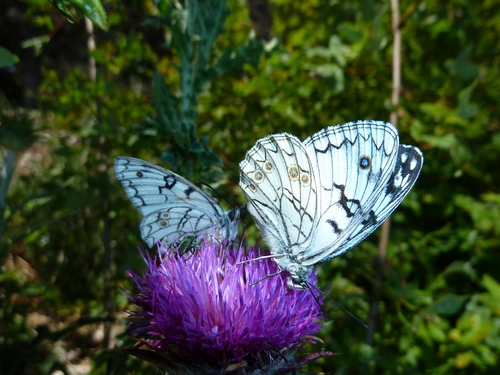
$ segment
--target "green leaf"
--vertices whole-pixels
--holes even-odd
[[[364,32],[356,25],[352,23],[348,22],[343,22],[338,25],[337,29],[340,36],[345,41],[350,44],[355,44],[361,42],[364,38]]]
[[[434,302],[428,309],[428,312],[433,313],[444,316],[452,316],[457,314],[463,307],[468,298],[466,297],[459,296],[455,294],[448,294]]]
[[[500,285],[497,281],[487,274],[486,274],[484,275],[483,276],[483,284],[485,287],[490,293],[492,298],[496,299],[500,304]]]
[[[77,23],[80,19],[70,11],[64,3],[64,0],[49,0],[60,12],[64,14],[64,15],[70,23]]]
[[[108,26],[106,13],[102,4],[100,0],[48,0],[55,5],[58,10],[62,12],[70,23],[75,23],[79,21],[78,17],[70,11],[67,7],[65,3],[68,3],[72,5],[80,11],[96,25],[103,30],[106,31],[108,30]]]
[[[447,62],[446,67],[452,72],[457,75],[460,79],[465,80],[471,80],[477,77],[479,73],[479,66],[471,61],[472,49],[472,45],[468,45],[467,47],[462,50],[456,59]]]
[[[14,54],[5,48],[0,46],[0,69],[6,67],[8,67],[15,64],[19,61],[19,58]]]
[[[477,105],[471,102],[471,98],[474,90],[478,85],[479,81],[475,80],[473,83],[458,93],[458,115],[465,119],[470,119],[478,115],[479,109]]]

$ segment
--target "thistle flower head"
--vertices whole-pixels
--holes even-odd
[[[284,354],[294,352],[307,337],[317,333],[321,325],[317,320],[322,317],[320,306],[322,299],[315,290],[302,290],[291,289],[286,286],[287,274],[281,273],[275,276],[265,277],[278,272],[277,264],[270,258],[247,261],[261,256],[259,249],[228,248],[219,244],[203,243],[198,251],[178,256],[166,247],[159,250],[157,258],[144,257],[148,268],[142,277],[130,272],[139,290],[137,295],[129,295],[132,302],[141,308],[131,314],[130,334],[140,334],[148,339],[144,343],[162,356],[163,361],[156,358],[156,362],[169,362],[165,367],[180,366],[186,368],[205,365],[220,369],[237,362],[261,367],[281,362]],[[315,273],[310,273],[309,282],[315,286]],[[290,367],[290,357],[283,364]]]

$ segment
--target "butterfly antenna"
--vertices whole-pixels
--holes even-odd
[[[243,228],[242,232],[241,237],[238,248],[241,249],[242,246],[245,238],[245,235],[246,225],[247,224],[243,223]]]
[[[303,287],[306,288],[310,291],[314,298],[317,304],[324,315],[326,318],[326,311],[324,310],[322,305],[318,299],[318,295],[317,297],[315,293],[314,294],[313,287],[315,291],[316,290],[318,289],[316,288],[308,282],[307,281],[306,279],[299,284]]]
[[[235,208],[235,206],[224,197],[215,189],[210,185],[207,183],[203,181],[197,181],[198,183],[203,185],[207,187],[213,191],[217,197],[225,201],[233,208]]]
[[[328,299],[332,301],[335,305],[354,319],[365,328],[367,329],[368,325],[345,308],[320,289],[309,283],[309,282],[305,280],[300,284],[303,286],[308,288],[311,292],[316,301],[319,305],[323,312],[324,312],[316,296],[313,292],[313,289],[320,293],[321,294]]]

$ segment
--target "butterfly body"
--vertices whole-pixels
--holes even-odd
[[[195,185],[184,178],[170,171],[142,160],[130,157],[117,157],[114,164],[116,176],[122,185],[133,204],[137,207],[144,217],[141,222],[140,227],[142,239],[152,248],[158,239],[165,244],[170,245],[187,236],[192,236],[197,240],[210,237],[217,241],[227,240],[232,241],[237,237],[240,214],[238,207],[225,213],[217,202]]]
[[[400,145],[397,131],[391,124],[378,121],[361,121],[323,129],[302,142],[295,136],[285,133],[271,135],[260,140],[247,153],[246,157],[240,164],[240,184],[247,198],[249,211],[254,218],[280,268],[290,272],[293,284],[298,288],[304,282],[314,265],[324,262],[344,253],[360,242],[382,223],[399,204],[414,184],[422,166],[423,158],[420,150],[412,146]]]

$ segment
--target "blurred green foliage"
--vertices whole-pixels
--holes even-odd
[[[319,335],[325,344],[307,350],[329,350],[343,354],[316,362],[308,370],[336,374],[497,374],[500,369],[500,170],[495,166],[500,155],[500,1],[401,1],[403,53],[403,87],[399,108],[391,107],[392,43],[389,2],[367,0],[347,2],[313,0],[302,2],[283,0],[272,2],[274,41],[264,44],[252,37],[252,24],[245,1],[207,1],[211,13],[194,12],[195,18],[188,18],[186,8],[199,6],[198,1],[105,1],[110,32],[96,32],[97,49],[90,53],[99,66],[95,83],[86,72],[89,58],[83,26],[61,24],[62,14],[38,1],[25,1],[23,25],[37,24],[36,34],[14,38],[4,47],[23,64],[21,44],[29,40],[47,40],[40,47],[41,82],[36,93],[39,111],[3,108],[0,126],[4,167],[16,159],[3,177],[2,240],[0,287],[0,364],[4,374],[45,374],[69,370],[70,364],[92,360],[92,374],[152,373],[155,369],[112,350],[102,350],[102,322],[109,320],[104,307],[104,217],[110,217],[111,233],[113,308],[117,315],[130,306],[119,288],[132,289],[124,270],[142,268],[136,247],[144,247],[138,232],[139,215],[112,176],[111,162],[118,155],[136,156],[171,168],[193,181],[200,177],[214,186],[232,203],[244,204],[238,185],[238,163],[257,139],[275,132],[291,132],[302,139],[324,127],[357,119],[388,119],[392,109],[399,111],[401,142],[420,146],[426,160],[418,183],[394,215],[373,346],[365,345],[366,331],[353,320],[333,307],[328,313],[330,320]],[[352,251],[322,266],[318,274],[324,291],[332,283],[331,297],[366,322],[375,280],[376,233]],[[113,334],[112,346],[133,346],[124,334]],[[249,241],[256,241],[257,231],[247,217]],[[13,108],[23,104],[3,89]],[[113,326],[123,328],[125,324],[116,318]],[[8,136],[18,141],[7,145]]]
[[[87,17],[96,25],[103,30],[107,30],[108,28],[107,19],[105,11],[103,6],[100,0],[49,0],[67,19],[71,23],[75,23],[79,21],[79,18],[67,7],[65,3],[68,3],[74,7],[86,17]]]

